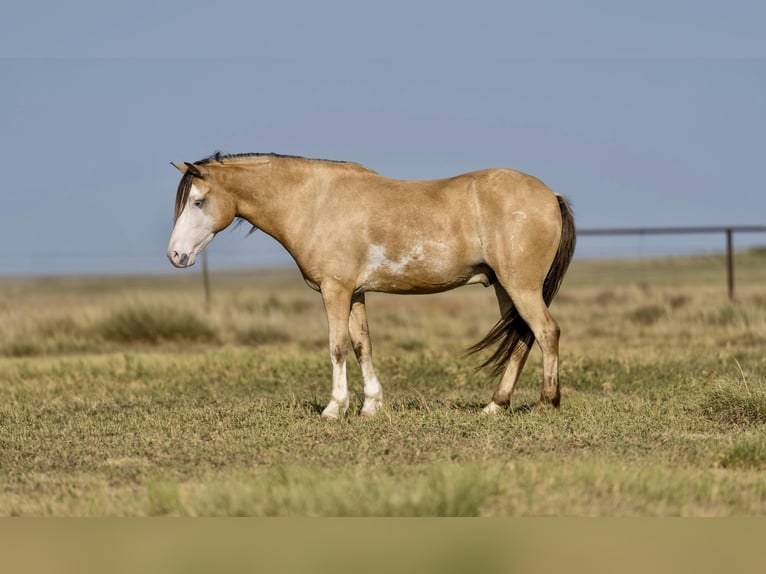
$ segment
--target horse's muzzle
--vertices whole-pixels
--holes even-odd
[[[169,251],[167,255],[171,263],[176,267],[182,268],[189,266],[193,263],[193,259],[190,263],[190,258],[188,253],[180,253],[176,251]]]

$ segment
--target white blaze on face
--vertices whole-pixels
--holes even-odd
[[[176,222],[170,238],[167,254],[172,264],[177,267],[187,267],[193,265],[198,255],[214,237],[213,229],[215,222],[214,217],[205,211],[205,195],[192,183],[187,203]]]

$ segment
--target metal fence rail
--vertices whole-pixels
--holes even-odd
[[[655,235],[690,234],[724,234],[726,242],[727,270],[727,284],[729,300],[734,300],[734,262],[733,239],[734,233],[766,233],[766,226],[746,225],[748,226],[709,226],[687,227],[605,228],[577,229],[578,236]]]

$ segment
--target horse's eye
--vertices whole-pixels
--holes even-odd
[[[201,208],[203,204],[204,200],[200,199],[193,201],[193,205],[196,207]]]

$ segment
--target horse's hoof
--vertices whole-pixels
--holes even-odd
[[[492,415],[500,412],[505,409],[493,401],[481,410],[483,414]]]
[[[345,409],[342,409],[337,401],[331,400],[322,412],[321,415],[322,418],[335,420],[339,418],[344,412],[345,414]]]
[[[382,405],[382,400],[375,398],[367,398],[359,414],[363,417],[372,417],[378,412]]]
[[[536,403],[532,406],[531,411],[535,412],[552,409],[557,410],[560,406],[560,399],[558,397],[554,399],[542,398]]]

